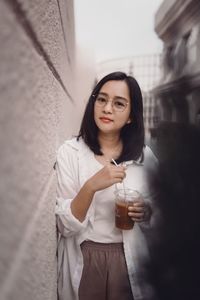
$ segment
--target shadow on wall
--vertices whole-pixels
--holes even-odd
[[[157,193],[156,204],[160,210],[161,214],[161,219],[156,225],[148,237],[151,255],[151,261],[147,268],[148,282],[152,284],[155,290],[156,294],[153,300],[183,300],[190,299],[195,300],[200,299],[199,270],[200,270],[200,234],[199,236],[200,220],[199,216],[200,208],[200,184],[199,180],[200,168],[200,129],[192,125],[188,124],[172,123],[164,122],[157,128],[157,148],[160,162],[157,174],[150,179]]]

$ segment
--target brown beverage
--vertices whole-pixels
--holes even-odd
[[[117,200],[116,203],[115,210],[116,208],[115,215],[115,224],[117,228],[125,230],[132,229],[134,224],[134,222],[128,214],[128,206],[132,205],[133,202],[129,201],[131,202],[124,201],[121,199],[122,200]]]

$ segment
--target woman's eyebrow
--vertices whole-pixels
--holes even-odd
[[[106,96],[108,96],[108,94],[104,92],[99,92],[98,94]]]
[[[128,99],[122,96],[115,96],[114,99],[122,99],[128,101]]]
[[[114,96],[114,99],[124,99],[124,100],[128,101],[125,97],[121,96]],[[109,96],[108,97],[110,96],[106,93],[104,92],[99,92],[99,95]]]

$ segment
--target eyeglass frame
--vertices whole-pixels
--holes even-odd
[[[104,99],[106,100],[106,103],[102,105],[98,103],[97,105],[99,105],[99,107],[105,107],[108,103],[109,102],[111,101],[111,105],[114,111],[120,112],[124,112],[125,110],[128,106],[130,102],[126,99],[122,97],[118,96],[117,97],[113,99],[109,99],[109,96],[108,99]],[[113,106],[113,102],[116,98],[116,100],[119,99],[123,99],[124,102],[125,100],[126,105],[124,109],[122,110],[115,110],[117,109]],[[100,93],[97,94],[93,94],[92,97],[94,97],[95,103]],[[107,97],[106,95],[102,95],[102,96]]]

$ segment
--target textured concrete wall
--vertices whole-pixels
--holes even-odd
[[[56,181],[53,167],[55,160],[56,150],[62,141],[76,132],[79,125],[82,106],[77,103],[76,88],[74,82],[74,25],[73,0],[0,0],[0,98],[1,103],[0,118],[0,143],[1,147],[0,156],[0,293],[0,300],[56,300],[56,235],[54,209],[55,205],[55,191]]]

